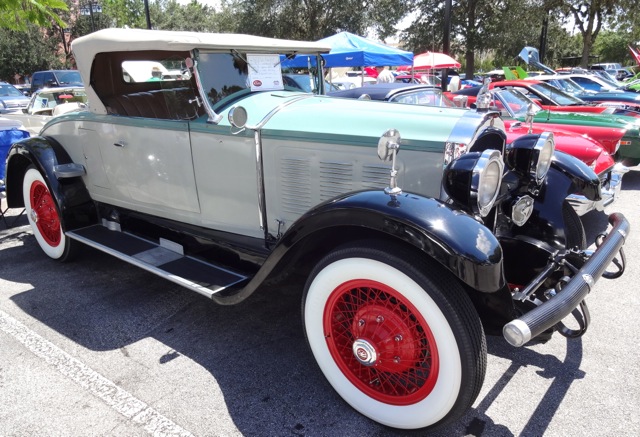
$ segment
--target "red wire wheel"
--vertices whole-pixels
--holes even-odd
[[[62,236],[60,222],[55,203],[47,186],[37,179],[31,184],[29,197],[31,208],[31,216],[37,227],[43,239],[52,247],[56,247],[60,244]]]
[[[439,361],[436,343],[428,324],[417,309],[397,291],[383,283],[364,279],[358,279],[344,282],[332,292],[325,307],[323,321],[325,336],[329,350],[335,362],[349,381],[373,399],[392,405],[408,405],[421,401],[430,394],[438,379]]]

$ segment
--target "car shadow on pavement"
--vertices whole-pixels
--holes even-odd
[[[162,366],[182,356],[193,361],[210,373],[220,388],[226,409],[235,427],[244,435],[348,435],[413,436],[422,434],[390,429],[375,423],[355,412],[334,392],[321,373],[307,347],[302,329],[299,289],[262,289],[241,304],[228,307],[217,305],[205,298],[93,249],[86,247],[80,261],[62,264],[48,259],[40,250],[28,227],[0,231],[0,247],[14,238],[13,246],[2,249],[4,262],[0,266],[0,276],[5,280],[29,285],[30,289],[12,295],[10,299],[27,314],[79,345],[91,351],[123,350],[148,336],[166,345],[165,353],[157,355],[155,366]],[[488,391],[461,420],[432,435],[513,436],[507,426],[494,422],[487,412],[520,367],[539,366],[541,378],[553,378],[553,382],[526,426],[524,435],[542,435],[574,379],[582,377],[579,369],[582,353],[580,340],[569,342],[565,360],[526,348],[512,348],[500,337],[488,337],[488,354],[511,360],[508,370],[490,387],[483,387]]]

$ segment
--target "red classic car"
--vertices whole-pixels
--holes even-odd
[[[640,140],[638,132],[638,120],[633,117],[617,116],[609,114],[597,114],[573,113],[546,110],[522,93],[510,87],[508,88],[494,88],[489,90],[492,104],[501,114],[504,119],[524,121],[528,112],[533,112],[533,126],[550,131],[562,130],[574,132],[579,135],[587,135],[598,142],[610,155],[620,154],[620,161],[631,155],[635,161],[635,155],[640,152]],[[445,93],[451,98],[458,98],[465,95],[468,107],[474,107],[481,87],[475,87],[458,91],[454,93]],[[620,149],[625,149],[622,154]]]
[[[570,112],[585,112],[597,114],[613,114],[640,117],[640,112],[633,110],[624,108],[617,105],[587,102],[564,91],[546,82],[532,78],[501,81],[489,83],[489,88],[502,88],[511,87],[519,91],[537,103],[544,109],[553,111]]]

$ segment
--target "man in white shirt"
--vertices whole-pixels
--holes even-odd
[[[377,65],[376,70],[378,73],[377,79],[377,83],[391,83],[395,81],[395,77],[391,71],[385,67],[383,66],[378,66]]]

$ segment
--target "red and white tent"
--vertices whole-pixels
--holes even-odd
[[[419,70],[442,69],[449,68],[460,68],[461,64],[447,54],[436,52],[426,52],[415,56],[414,57],[413,70]],[[398,68],[398,71],[410,71],[412,67],[411,65],[407,66],[402,66]]]

